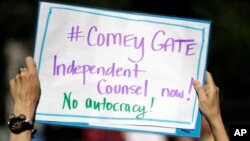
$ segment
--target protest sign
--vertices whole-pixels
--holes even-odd
[[[165,133],[180,135],[177,129],[199,130],[200,113],[198,111],[198,101],[197,96],[192,84],[195,78],[203,82],[203,76],[206,69],[206,62],[208,46],[210,22],[205,21],[135,13],[97,9],[44,2],[41,2],[39,14],[35,53],[42,92],[36,115],[37,122],[44,123],[53,123],[67,125],[89,127],[99,127],[106,128]],[[187,136],[197,136],[197,132],[193,133],[187,133]]]

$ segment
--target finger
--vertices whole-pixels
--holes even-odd
[[[20,74],[16,74],[15,78],[14,79],[14,86],[20,86],[21,82],[22,78],[21,80],[21,75]]]
[[[215,86],[214,80],[213,79],[211,73],[207,71],[206,74],[206,82],[208,86]]]
[[[13,77],[9,82],[10,87],[13,87],[15,83],[15,81]]]
[[[21,78],[20,74],[16,74],[15,79],[14,79],[16,83],[21,80]]]
[[[205,96],[205,92],[200,82],[196,80],[194,80],[194,87],[199,97],[199,99],[203,99]]]
[[[20,75],[22,79],[25,79],[26,73],[25,72],[21,72]]]
[[[25,62],[28,70],[34,72],[36,72],[36,64],[33,58],[29,56],[25,58]]]

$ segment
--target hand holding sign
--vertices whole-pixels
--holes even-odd
[[[202,86],[200,82],[198,81],[194,81],[194,86],[199,96],[199,106],[206,119],[209,123],[209,128],[210,128],[213,135],[215,141],[229,141],[229,139],[224,126],[221,116],[219,102],[219,89],[215,84],[211,74],[208,72],[206,72],[206,84],[204,88]],[[209,132],[211,131],[206,131]]]
[[[194,78],[203,82],[203,76],[205,71],[209,30],[210,22],[164,17],[159,17],[152,15],[141,15],[94,9],[41,2],[36,45],[35,52],[35,58],[38,63],[38,72],[41,79],[42,96],[37,112],[37,119],[39,122],[54,123],[77,126],[84,126],[133,130],[140,131],[147,131],[161,133],[170,133],[179,135],[184,133],[177,128],[199,130],[199,125],[200,115],[198,112],[198,100],[192,85]],[[190,132],[187,136],[198,136],[198,132]]]

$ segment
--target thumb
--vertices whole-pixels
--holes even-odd
[[[205,92],[201,84],[198,80],[194,80],[194,83],[193,84],[199,98],[200,99],[204,99],[205,97]]]

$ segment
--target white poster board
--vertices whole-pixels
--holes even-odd
[[[203,82],[203,76],[206,69],[206,62],[209,38],[210,22],[206,21],[133,13],[121,12],[58,4],[44,2],[40,2],[40,6],[35,51],[35,59],[37,63],[42,92],[36,115],[36,121],[42,123],[113,129],[151,132],[192,136],[198,136],[200,128],[200,114],[198,111],[198,101],[197,96],[192,84],[195,78]],[[184,129],[191,132],[186,132],[182,133],[180,129]]]

